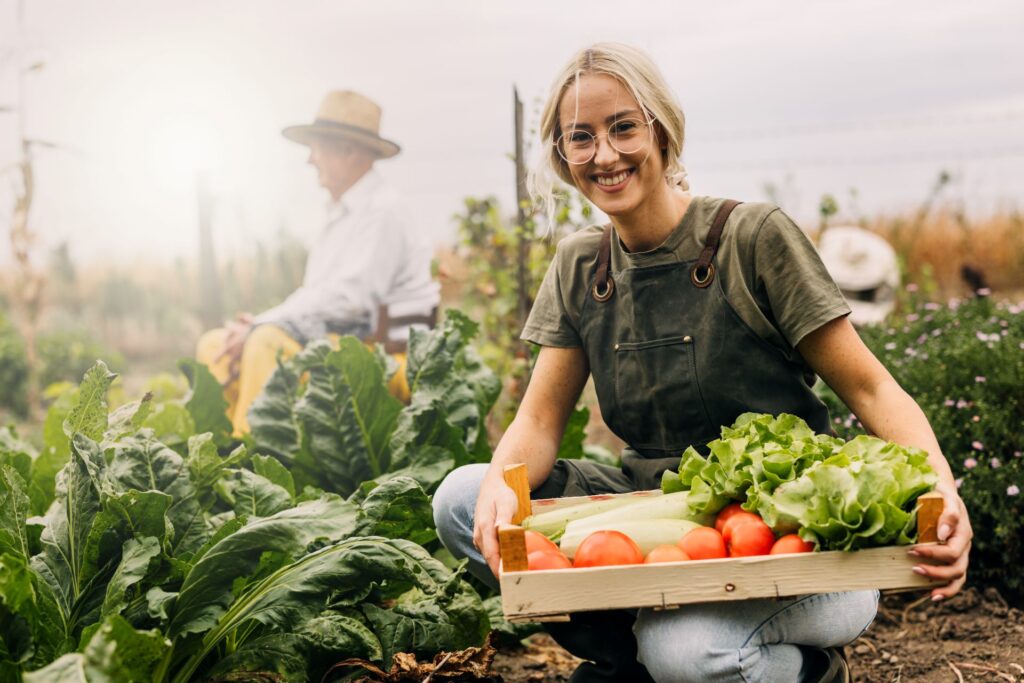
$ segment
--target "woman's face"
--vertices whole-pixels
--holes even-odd
[[[575,187],[608,216],[629,215],[655,192],[665,187],[663,162],[654,128],[646,123],[648,117],[626,87],[616,78],[603,74],[584,74],[566,90],[559,104],[559,124],[564,137],[573,130],[585,131],[596,137],[594,157],[585,163],[568,165]],[[625,120],[641,123],[640,137],[630,145],[609,144],[609,135],[616,139],[616,126]]]

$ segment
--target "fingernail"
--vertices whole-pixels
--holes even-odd
[[[931,597],[932,602],[938,602],[944,599],[944,596],[940,594],[936,594]]]
[[[919,553],[915,550],[912,549],[907,552],[908,555],[915,557],[920,557],[920,553]]]
[[[948,524],[942,524],[939,528],[937,534],[939,541],[945,541],[950,536],[952,529]]]
[[[913,567],[912,571],[919,575],[926,576],[926,574],[925,570],[920,567],[916,566],[914,567]]]

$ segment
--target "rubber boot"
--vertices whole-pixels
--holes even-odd
[[[575,656],[585,660],[575,671],[569,679],[570,683],[654,683],[644,666],[637,661],[637,644],[632,629],[636,617],[635,612],[623,610],[600,612],[584,612],[573,614],[569,623],[547,623],[547,631],[558,644]]]

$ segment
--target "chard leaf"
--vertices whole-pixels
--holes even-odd
[[[102,361],[98,362],[86,372],[78,391],[77,401],[63,422],[63,432],[69,438],[79,432],[96,442],[101,441],[108,425],[108,410],[106,398],[107,391],[117,375],[111,372]]]
[[[365,618],[355,610],[324,612],[319,616],[304,623],[299,632],[306,640],[308,648],[319,653],[322,661],[326,664],[332,664],[342,658],[356,657],[374,661],[383,661],[383,650],[380,642],[376,635],[365,622]],[[335,661],[324,661],[332,658]]]
[[[303,360],[309,373],[309,380],[305,392],[294,408],[302,430],[302,446],[296,462],[311,483],[323,483],[327,489],[348,495],[364,481],[382,474],[390,469],[390,454],[388,444],[401,404],[388,392],[380,360],[360,341],[352,337],[342,337],[337,351],[331,351],[328,342],[312,343],[303,353]]]
[[[23,480],[30,481],[32,462],[38,455],[37,450],[30,444],[19,439],[13,426],[0,429],[0,466],[9,466],[16,470]]]
[[[241,469],[234,471],[219,483],[237,516],[246,516],[251,518],[268,517],[286,509],[292,507],[292,496],[283,488],[273,483],[264,477],[249,470]]]
[[[271,456],[261,455],[255,455],[252,459],[253,471],[275,484],[285,489],[294,500],[296,493],[294,480],[290,471],[275,458]]]
[[[396,477],[372,489],[360,505],[357,527],[354,533],[361,536],[381,536],[391,538],[404,538],[421,545],[425,545],[436,538],[430,499],[415,480],[405,477]]]
[[[70,453],[70,442],[64,431],[63,426],[65,421],[78,400],[79,390],[73,386],[57,395],[47,412],[43,430],[44,447],[33,463],[29,491],[33,515],[44,515],[55,497],[55,481],[57,474],[68,461]]]
[[[108,420],[108,425],[104,437],[104,445],[108,445],[125,437],[135,433],[141,429],[145,421],[153,411],[152,393],[146,393],[142,399],[125,404],[110,413]]]
[[[196,427],[192,416],[184,406],[175,402],[165,402],[157,405],[150,414],[145,417],[142,427],[152,430],[156,440],[178,451],[185,452],[183,447],[191,436],[196,433]]]
[[[310,665],[307,657],[308,641],[305,636],[294,633],[277,633],[267,635],[245,643],[231,654],[219,659],[214,666],[205,676],[214,680],[272,680],[284,683],[305,683],[310,680],[317,681],[319,677],[310,676]],[[237,675],[247,672],[276,675],[272,678],[254,675],[250,678],[243,678]],[[230,679],[227,674],[234,674]]]
[[[191,391],[185,398],[185,407],[193,419],[196,433],[212,432],[214,442],[218,445],[228,445],[231,441],[232,425],[226,414],[228,404],[223,394],[223,388],[206,366],[192,359],[183,359],[178,362],[179,368],[189,381]]]
[[[270,453],[286,462],[290,462],[299,450],[300,444],[299,428],[295,413],[295,409],[300,393],[300,377],[307,354],[305,350],[289,361],[278,361],[278,366],[267,382],[262,392],[258,395],[248,413],[251,434],[256,450]]]
[[[161,545],[157,538],[147,536],[140,539],[130,538],[125,542],[119,565],[107,585],[105,598],[101,610],[102,617],[120,613],[133,596],[134,587],[144,579],[149,570],[152,559],[160,557]]]
[[[29,541],[26,531],[26,521],[29,515],[29,500],[26,490],[26,484],[20,473],[10,466],[4,464],[0,469],[0,554],[9,553],[24,560],[30,557]]]
[[[43,552],[32,559],[33,567],[49,582],[64,614],[69,614],[92,577],[85,570],[85,549],[94,520],[100,509],[100,481],[106,465],[96,443],[81,433],[76,433],[72,439],[71,459],[58,475],[55,486],[57,499],[46,517],[46,526],[41,537]]]
[[[43,665],[72,647],[65,635],[65,622],[49,586],[24,558],[8,554],[0,554],[0,604],[13,619],[7,623],[0,619],[5,628],[0,632],[0,650],[7,644],[8,656],[18,651],[18,661],[30,668]]]
[[[267,552],[279,552],[295,558],[304,554],[308,545],[319,540],[344,538],[354,529],[357,507],[340,499],[324,499],[285,510],[271,517],[252,520],[242,528],[213,545],[194,565],[186,577],[175,605],[168,633],[174,638],[190,633],[201,633],[214,627],[233,599],[232,587],[236,579],[250,576],[258,569],[261,556]]]

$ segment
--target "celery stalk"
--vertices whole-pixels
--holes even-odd
[[[550,537],[555,536],[561,532],[568,522],[602,513],[631,504],[637,499],[628,497],[616,497],[578,503],[579,504],[529,516],[522,521],[523,528],[531,529]]]

